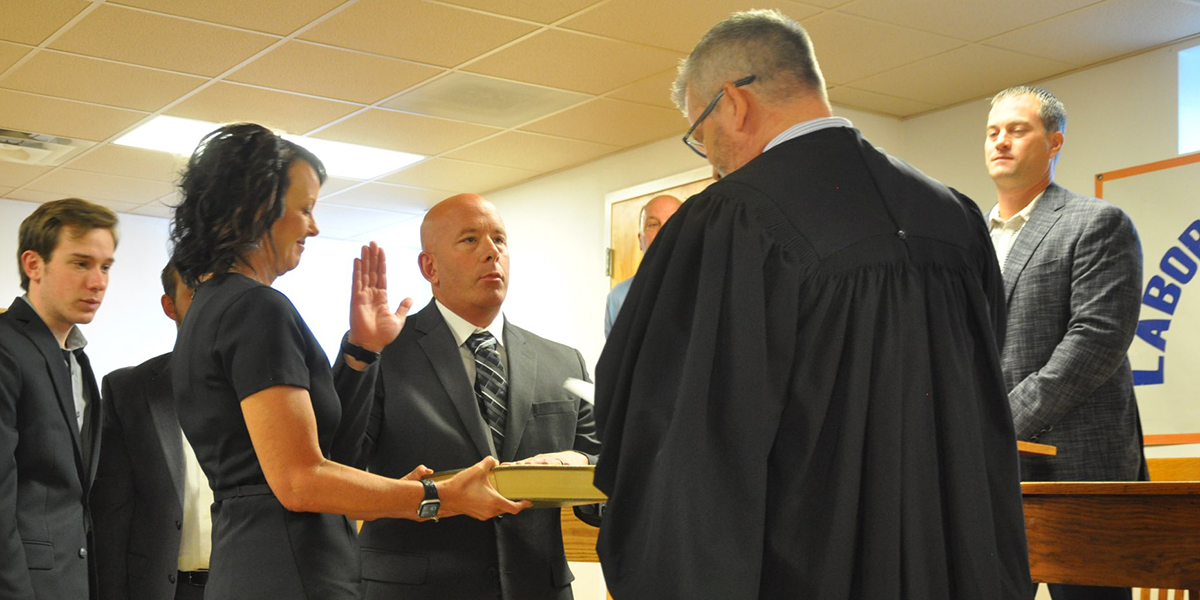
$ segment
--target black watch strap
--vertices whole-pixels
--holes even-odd
[[[437,488],[434,482],[428,479],[422,479],[421,481],[424,487],[424,500],[436,500],[439,498]]]
[[[380,354],[366,349],[360,346],[350,343],[348,339],[344,339],[341,345],[341,351],[346,354],[356,359],[369,365],[374,363],[380,358]]]

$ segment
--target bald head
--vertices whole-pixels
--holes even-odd
[[[648,202],[641,210],[641,227],[638,236],[641,249],[644,253],[650,246],[661,228],[678,209],[683,202],[671,195],[659,195]]]
[[[428,211],[421,225],[422,251],[418,257],[422,274],[430,283],[434,297],[449,309],[478,327],[487,327],[499,313],[506,295],[509,264],[507,237],[502,220],[494,205],[477,194],[460,194],[442,201]]]

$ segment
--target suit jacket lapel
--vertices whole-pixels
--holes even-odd
[[[463,365],[462,359],[453,334],[432,300],[428,306],[410,319],[417,330],[425,334],[417,340],[426,354],[432,367],[460,418],[470,438],[482,457],[493,455],[491,437],[479,409],[479,406]]]
[[[179,422],[170,384],[170,358],[152,366],[152,378],[144,383],[140,391],[146,403],[164,454],[174,489],[180,503],[184,501],[184,468],[183,435]]]
[[[74,354],[81,369],[83,382],[88,388],[88,400],[87,414],[84,425],[88,429],[90,444],[89,452],[87,455],[89,460],[85,462],[87,471],[84,489],[87,494],[95,477],[99,461],[100,449],[102,443],[103,403],[89,359],[85,352],[79,351]]]
[[[82,484],[87,490],[85,470],[82,458],[80,434],[76,414],[74,399],[72,394],[70,373],[62,349],[42,319],[24,299],[18,297],[9,309],[22,325],[24,334],[38,349],[44,358],[55,393],[72,439],[77,469]],[[93,398],[100,399],[100,394],[96,393]]]
[[[1013,293],[1017,281],[1035,251],[1040,245],[1048,233],[1063,214],[1061,210],[1066,204],[1067,196],[1060,186],[1051,183],[1046,189],[1034,209],[1027,223],[1022,227],[1018,236],[1005,261],[1004,270],[1005,289],[1007,302],[1011,303]]]
[[[504,447],[500,454],[500,459],[505,462],[529,457],[515,457],[525,427],[531,416],[531,406],[534,401],[534,383],[537,379],[538,362],[536,354],[528,348],[521,330],[505,322],[504,331],[508,364],[508,419],[505,430]]]

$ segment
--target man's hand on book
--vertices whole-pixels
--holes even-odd
[[[504,464],[531,465],[562,465],[585,466],[589,464],[588,459],[584,454],[571,450],[558,452],[539,454],[522,460]]]

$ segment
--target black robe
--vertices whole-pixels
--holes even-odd
[[[1032,598],[1013,427],[998,358],[1004,329],[1003,284],[982,215],[970,200],[870,146],[853,128],[833,128],[796,138],[770,150],[685,203],[667,224],[646,256],[597,366],[597,411],[603,446],[595,483],[610,496],[598,547],[607,584],[616,600],[883,599],[958,600]]]

